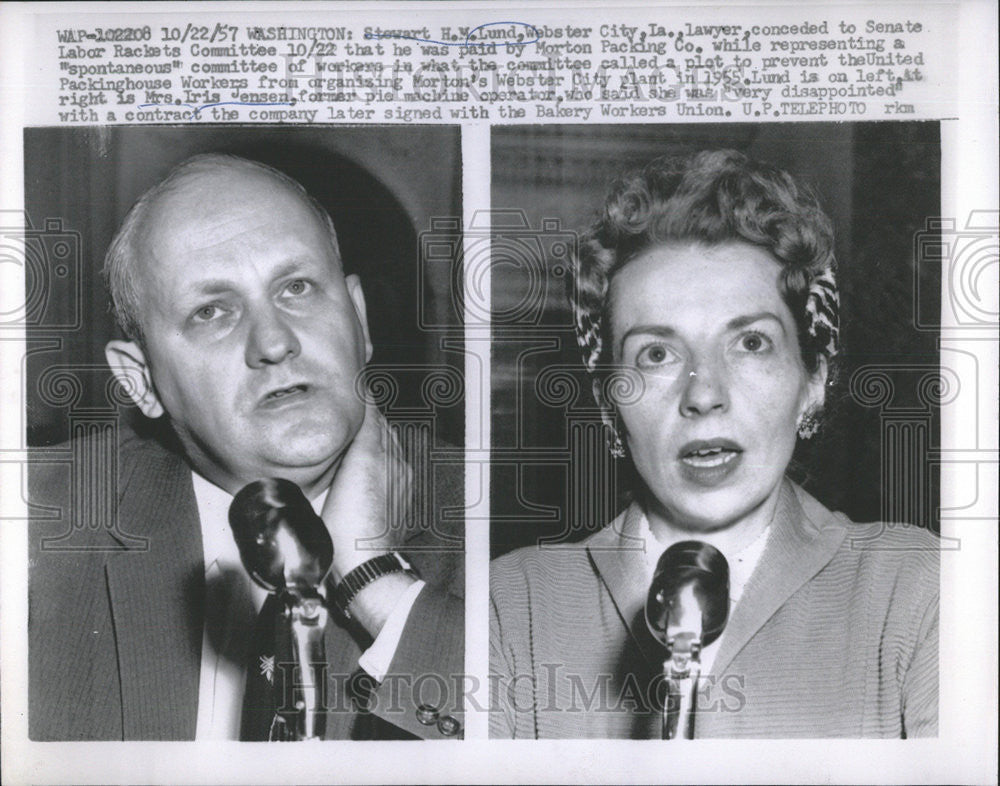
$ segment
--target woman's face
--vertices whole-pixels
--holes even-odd
[[[826,366],[811,378],[802,364],[794,318],[778,291],[780,264],[767,250],[740,241],[719,245],[660,245],[646,250],[614,275],[609,292],[613,361],[640,374],[644,392],[639,398],[618,405],[632,459],[652,494],[650,511],[677,528],[705,532],[739,524],[775,497],[794,448],[799,417],[811,407],[822,405]]]

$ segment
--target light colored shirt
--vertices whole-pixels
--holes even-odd
[[[769,526],[764,528],[759,536],[752,542],[739,551],[732,554],[724,554],[728,562],[730,589],[729,594],[730,614],[741,596],[764,551],[770,530]],[[651,530],[646,516],[642,514],[638,529],[638,535],[645,540],[647,547],[645,551],[646,579],[647,586],[651,584],[658,560],[665,550],[656,539]],[[725,635],[725,630],[716,640],[702,649],[700,656],[701,674],[706,676],[711,670],[715,656]]]
[[[201,661],[196,740],[239,740],[246,675],[246,658],[256,617],[268,593],[252,581],[243,566],[228,520],[228,512],[233,496],[196,474],[192,473],[201,526],[205,568],[206,598]],[[417,581],[399,598],[379,634],[359,659],[359,665],[377,681],[384,679],[396,650],[411,609],[425,582]],[[311,502],[318,514],[326,498],[326,491]]]

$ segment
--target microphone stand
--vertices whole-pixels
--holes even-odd
[[[285,592],[286,613],[292,637],[292,648],[303,682],[294,684],[294,705],[296,712],[294,727],[296,740],[321,740],[325,731],[325,713],[319,711],[320,703],[322,670],[316,668],[314,664],[326,662],[324,636],[328,615],[324,600],[317,591],[314,596],[305,597],[297,596],[290,592]]]
[[[661,738],[665,740],[693,739],[697,693],[702,669],[701,652],[721,635],[728,618],[729,590],[729,569],[725,557],[711,545],[698,541],[682,541],[671,546],[663,553],[658,561],[647,597],[645,616],[649,632],[665,648],[665,658],[662,665],[665,689],[661,721]]]
[[[700,656],[701,642],[691,634],[679,634],[668,647],[667,656],[663,663],[663,670],[667,692],[662,709],[661,740],[685,739],[693,739],[694,725],[693,708],[695,704],[701,670]],[[678,734],[681,719],[685,720]]]

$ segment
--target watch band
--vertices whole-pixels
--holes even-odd
[[[377,556],[357,566],[345,575],[334,590],[333,600],[336,605],[348,619],[352,618],[349,609],[350,604],[360,591],[380,577],[401,571],[417,578],[416,572],[405,558],[397,552]]]

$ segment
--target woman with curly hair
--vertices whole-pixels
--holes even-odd
[[[814,197],[785,172],[730,151],[660,159],[615,184],[600,216],[580,240],[571,295],[580,347],[606,422],[612,455],[631,458],[640,482],[632,504],[609,525],[578,545],[521,549],[494,562],[491,569],[491,734],[496,737],[659,737],[663,694],[663,641],[646,619],[647,595],[662,553],[677,543],[723,556],[728,568],[728,598],[723,583],[724,629],[720,637],[703,639],[689,732],[698,737],[911,737],[937,734],[938,542],[924,530],[856,524],[829,510],[785,476],[797,439],[809,439],[818,427],[838,343],[839,309],[831,223]]]

